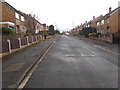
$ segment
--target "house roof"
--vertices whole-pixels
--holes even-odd
[[[1,2],[3,3],[13,10],[16,11],[17,11],[13,6],[6,2]]]
[[[16,12],[23,16],[25,16],[25,13],[22,12],[18,10],[8,3],[7,2],[3,2],[3,3]]]
[[[108,17],[117,10],[120,9],[120,6],[118,7],[105,15],[96,22],[99,22],[103,20]]]
[[[106,18],[110,16],[110,14],[114,13],[116,10],[120,9],[120,7],[117,7],[117,8],[110,12],[105,15],[104,18]]]

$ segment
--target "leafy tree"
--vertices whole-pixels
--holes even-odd
[[[60,34],[60,31],[59,30],[55,30],[55,34]]]
[[[50,25],[49,27],[49,31],[53,36],[55,33],[54,26],[52,25]]]

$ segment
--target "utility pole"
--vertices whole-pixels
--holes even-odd
[[[73,21],[73,29],[74,27],[74,19]]]

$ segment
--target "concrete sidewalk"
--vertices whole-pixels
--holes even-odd
[[[44,41],[29,47],[21,50],[20,51],[8,56],[4,58],[3,57],[2,68],[2,88],[6,88],[11,85],[16,83],[21,77],[23,74],[34,61],[49,47],[57,37],[56,35],[56,37],[49,39],[48,39]]]

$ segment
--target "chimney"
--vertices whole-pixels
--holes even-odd
[[[110,6],[109,11],[110,14],[112,8]]]
[[[93,16],[93,20],[95,20],[95,16]]]

